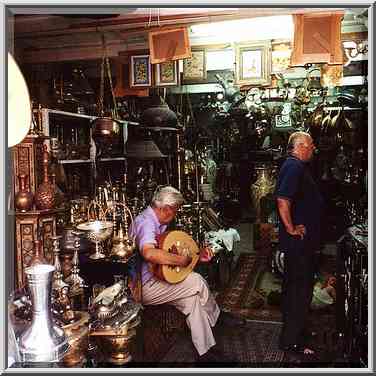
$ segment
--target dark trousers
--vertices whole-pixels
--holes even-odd
[[[299,238],[290,236],[284,258],[284,274],[282,288],[282,313],[283,325],[280,340],[280,344],[282,347],[297,344],[301,345],[304,343],[303,332],[305,328],[313,293],[315,262],[314,252],[312,248],[312,241],[309,239],[300,240]]]

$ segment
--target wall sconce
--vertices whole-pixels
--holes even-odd
[[[362,41],[358,42],[354,41],[344,41],[343,44],[345,54],[348,60],[346,64],[343,66],[348,66],[351,62],[352,61],[361,54],[363,55],[367,53],[368,53],[368,41]]]

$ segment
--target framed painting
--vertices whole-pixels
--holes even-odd
[[[130,67],[130,87],[140,87],[151,86],[151,72],[150,55],[137,55],[131,56]]]
[[[155,85],[159,87],[166,86],[174,86],[178,85],[179,80],[178,79],[179,75],[178,68],[178,62],[176,61],[168,61],[170,62],[159,63],[161,64],[156,64],[155,71]]]
[[[239,85],[268,85],[270,82],[271,60],[270,58],[271,46],[270,42],[262,42],[264,43],[259,43],[243,45],[236,45],[236,83]]]
[[[207,72],[206,71],[206,56],[205,49],[199,49],[193,50],[192,48],[192,57],[187,59],[183,59],[183,78],[184,82],[201,82],[205,80]]]
[[[271,53],[272,58],[272,73],[283,73],[288,69],[290,65],[292,49],[286,44],[282,44],[277,46],[273,49]]]

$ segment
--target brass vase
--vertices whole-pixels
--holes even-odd
[[[254,223],[260,223],[264,222],[263,218],[263,214],[261,208],[261,202],[262,198],[274,192],[275,184],[276,184],[275,177],[273,173],[273,166],[260,165],[256,167],[255,166],[256,180],[251,186],[251,196],[253,207],[255,211],[256,218]]]
[[[55,188],[53,184],[49,181],[48,172],[49,156],[47,151],[47,147],[48,146],[44,145],[43,157],[42,161],[43,165],[43,182],[39,186],[36,192],[35,197],[35,203],[37,208],[41,210],[50,209],[54,208],[56,200],[55,192]]]
[[[30,189],[26,183],[27,179],[27,175],[23,174],[22,174],[17,177],[19,177],[20,187],[19,192],[16,194],[15,199],[15,205],[16,209],[22,211],[20,212],[25,212],[31,209],[33,204],[34,198],[32,192],[28,190]]]

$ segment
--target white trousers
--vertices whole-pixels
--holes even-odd
[[[184,281],[176,284],[170,284],[153,277],[142,286],[142,301],[144,305],[170,304],[186,315],[186,322],[191,331],[192,341],[197,351],[200,356],[206,353],[216,342],[211,328],[214,326],[219,316],[220,310],[215,300],[210,291],[206,281],[200,274],[192,271]]]

